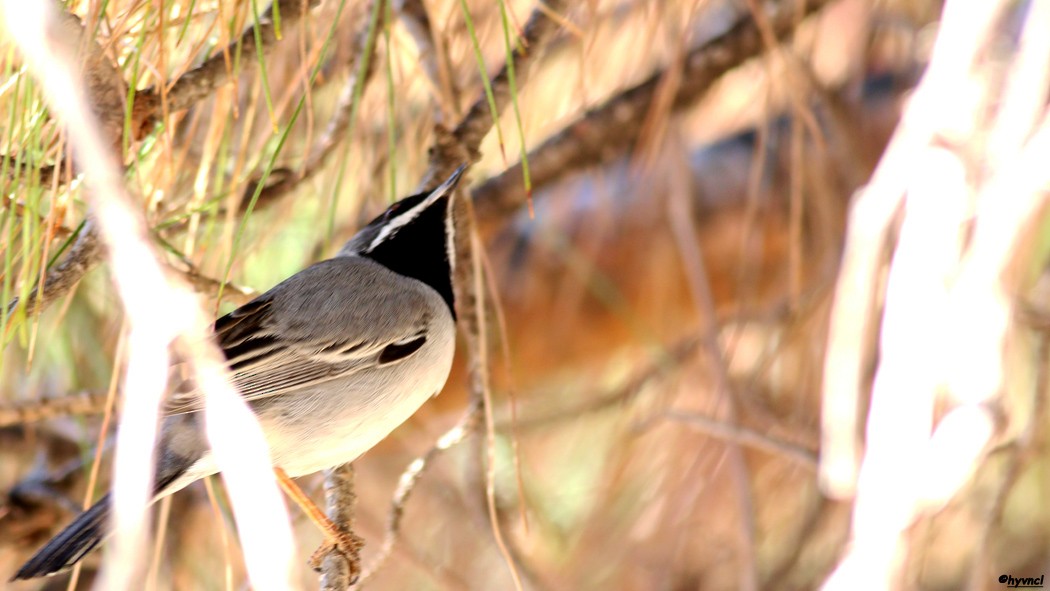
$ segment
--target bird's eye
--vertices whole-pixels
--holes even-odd
[[[400,214],[405,208],[404,206],[405,204],[404,200],[392,204],[387,210],[384,217],[386,220],[390,220]]]

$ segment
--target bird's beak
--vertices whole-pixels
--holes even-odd
[[[425,200],[425,207],[428,206],[438,199],[450,193],[454,190],[463,174],[467,168],[468,164],[462,164],[440,185],[429,194]]]

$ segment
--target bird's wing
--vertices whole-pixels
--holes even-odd
[[[270,297],[263,295],[216,321],[213,333],[227,361],[232,383],[248,402],[310,387],[332,380],[346,377],[361,370],[398,362],[418,351],[426,341],[426,323],[417,323],[402,330],[368,331],[364,335],[350,336],[344,339],[308,335],[280,326],[273,313],[274,303]],[[166,415],[198,411],[203,407],[202,393],[196,388],[190,391],[174,394],[165,406]]]

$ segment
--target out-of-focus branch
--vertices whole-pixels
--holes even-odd
[[[514,428],[523,431],[547,427],[561,422],[575,420],[582,416],[599,412],[629,404],[643,392],[650,383],[663,377],[673,370],[678,368],[688,360],[695,357],[703,342],[696,336],[691,336],[671,346],[664,353],[659,360],[643,370],[620,387],[569,408],[555,411],[532,417],[524,417],[517,420]],[[497,426],[502,430],[511,428],[510,419],[501,419]]]
[[[1050,173],[1044,164],[1050,156],[1050,111],[1047,107],[1047,84],[1050,79],[1050,6],[1039,2],[1024,11],[1023,32],[1003,82],[995,77],[1005,69],[987,58],[991,48],[1002,42],[997,29],[1010,9],[1022,10],[1006,2],[971,3],[956,0],[946,5],[930,65],[905,112],[897,132],[866,191],[870,197],[889,206],[904,200],[905,211],[897,247],[887,277],[878,362],[865,434],[866,449],[858,476],[851,549],[824,586],[828,589],[899,587],[910,544],[906,532],[918,517],[941,508],[970,480],[1001,427],[1025,419],[1001,412],[1011,391],[1005,365],[1007,358],[1029,354],[1019,338],[1011,338],[1015,296],[1023,286],[1027,269],[1046,262],[1034,260],[1038,213],[1045,210]],[[843,383],[844,388],[825,396],[857,396],[855,383]],[[938,396],[947,384],[946,408],[937,409]],[[849,323],[837,310],[833,322]]]
[[[673,175],[668,215],[673,235],[683,262],[683,269],[688,280],[691,295],[700,320],[698,333],[701,346],[708,357],[718,395],[725,403],[727,421],[731,427],[738,427],[740,419],[739,401],[730,382],[728,364],[719,339],[718,318],[710,283],[694,221],[693,204],[688,194],[688,187],[682,174]],[[739,513],[738,526],[738,555],[740,575],[737,585],[740,589],[757,590],[759,583],[754,500],[750,478],[740,441],[736,439],[726,439],[729,476],[735,490],[735,498]]]
[[[38,399],[18,401],[0,405],[0,427],[10,426],[42,421],[64,416],[81,416],[101,413],[106,400],[106,394],[84,392],[78,394]]]
[[[666,72],[660,71],[588,112],[528,152],[530,179],[534,189],[550,183],[570,172],[618,156],[638,138]],[[714,82],[729,71],[764,52],[766,48],[754,19],[743,18],[722,35],[691,50],[683,61],[680,83],[671,104],[672,113],[688,107],[705,94]],[[485,220],[496,218],[515,210],[526,201],[520,161],[475,189],[474,196],[479,219]],[[778,1],[768,16],[770,26],[777,39],[785,39],[791,35],[800,21],[829,4],[831,0],[808,0],[804,2]]]
[[[477,430],[481,414],[471,407],[456,425],[439,438],[437,442],[425,453],[413,461],[401,476],[392,500],[384,540],[376,556],[365,569],[359,581],[362,586],[374,576],[383,566],[389,557],[400,534],[401,523],[406,504],[416,485],[426,469],[438,456],[460,443]]]
[[[2,5],[9,32],[39,81],[55,117],[65,124],[74,155],[85,180],[101,234],[108,246],[108,259],[131,326],[125,390],[136,395],[127,397],[118,436],[114,485],[115,533],[106,562],[107,588],[130,589],[145,541],[147,508],[153,484],[149,481],[157,432],[156,419],[165,385],[170,346],[176,344],[189,361],[195,381],[206,394],[206,431],[218,464],[226,479],[246,554],[247,567],[255,587],[281,589],[292,584],[292,538],[286,511],[272,476],[265,441],[258,423],[226,378],[221,356],[207,337],[207,321],[191,293],[166,273],[153,251],[145,220],[124,189],[121,167],[94,117],[84,89],[84,80],[76,67],[78,52],[56,26],[61,12],[56,2],[25,3],[9,0]]]
[[[663,414],[663,418],[690,426],[714,438],[774,454],[790,460],[814,472],[817,467],[817,456],[815,452],[805,448],[735,424],[725,422],[713,417],[692,413],[677,411],[668,411]]]
[[[282,169],[269,175],[269,183],[260,192],[255,204],[256,208],[265,207],[286,195],[320,171],[336,148],[346,139],[354,122],[360,99],[376,68],[374,56],[380,28],[384,26],[385,0],[373,0],[365,12],[368,16],[355,36],[350,74],[343,88],[334,112],[324,132],[313,148],[300,169],[296,171]],[[261,179],[257,177],[247,183],[241,205],[242,209],[247,208]]]
[[[452,81],[452,69],[446,45],[440,36],[436,35],[425,6],[422,0],[394,0],[394,6],[400,21],[416,43],[421,66],[436,92],[435,121],[440,124],[449,119],[459,116],[459,95]]]

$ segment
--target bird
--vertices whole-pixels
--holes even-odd
[[[260,422],[278,479],[306,475],[355,460],[410,417],[427,400],[442,390],[450,372],[455,349],[454,248],[453,192],[465,170],[466,164],[455,170],[438,188],[398,200],[356,233],[334,257],[309,266],[214,322],[213,336],[225,358],[231,381]],[[208,445],[203,426],[203,392],[189,389],[172,394],[166,402],[155,458],[154,502],[219,471]],[[108,533],[112,502],[108,493],[44,545],[14,574],[12,581],[57,574],[73,566],[102,542]]]

